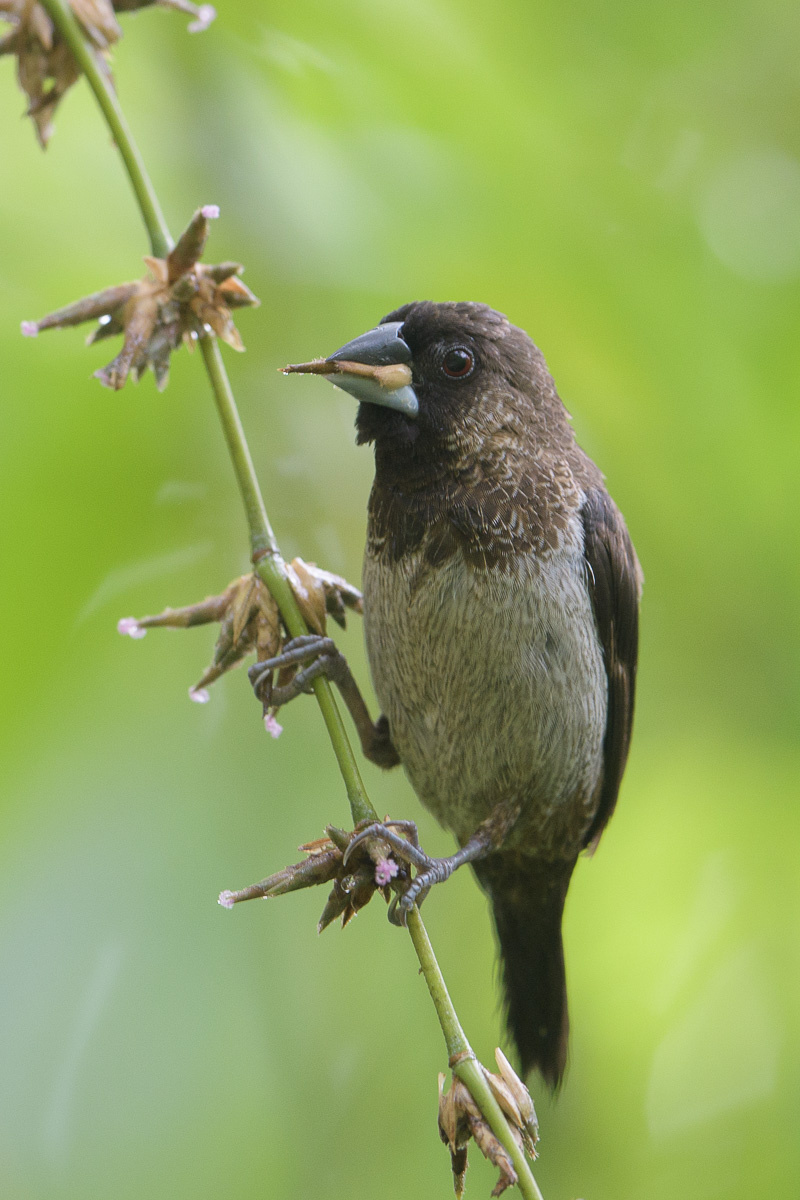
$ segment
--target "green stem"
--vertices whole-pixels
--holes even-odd
[[[459,1021],[418,908],[416,906],[408,913],[407,926],[443,1032],[450,1060],[463,1056],[475,1057]]]
[[[292,637],[304,635],[308,630],[286,576],[285,565],[269,522],[247,442],[216,339],[210,336],[200,338],[201,348],[245,508],[250,532],[251,549],[256,569],[278,604],[284,624]],[[366,793],[355,757],[329,683],[325,678],[317,677],[313,686],[345,785],[354,825],[363,820],[377,821],[377,815]]]
[[[277,602],[285,626],[293,638],[309,632],[286,576],[285,565],[268,518],[245,435],[216,338],[207,335],[200,338],[200,346],[246,512],[254,566]],[[459,1022],[417,907],[408,916],[409,932],[442,1028],[454,1072],[465,1084],[508,1154],[518,1174],[518,1185],[525,1200],[542,1200],[538,1187],[478,1063]],[[89,81],[121,155],[149,236],[153,255],[165,258],[174,244],[152,184],[108,76],[64,0],[41,0]],[[347,791],[354,823],[378,818],[367,794],[329,682],[320,676],[313,686]]]
[[[87,78],[100,106],[124,163],[136,197],[149,237],[153,255],[165,258],[174,244],[140,153],[132,136],[107,72],[98,54],[88,42],[71,9],[64,0],[41,0]]]
[[[285,564],[269,521],[244,431],[216,339],[207,335],[200,338],[200,345],[245,509],[250,535],[251,553],[256,569],[275,599],[286,627],[292,637],[307,634],[308,630],[286,576]],[[165,257],[174,244],[144,163],[107,74],[67,4],[62,0],[41,0],[89,81],[121,155],[146,227],[154,256]],[[378,817],[367,795],[349,739],[329,682],[321,677],[314,681],[313,687],[345,785],[354,825],[363,820],[377,821]]]
[[[453,1072],[464,1083],[498,1139],[506,1150],[517,1174],[519,1190],[527,1200],[543,1200],[524,1153],[511,1134],[507,1120],[463,1031],[419,911],[416,905],[407,916],[408,929],[444,1035]]]
[[[271,554],[280,557],[278,544],[268,518],[246,438],[216,338],[206,336],[200,339],[200,345],[245,509],[250,535],[251,549],[254,559]],[[297,610],[298,633],[287,624],[291,636],[298,636],[302,625],[302,632],[308,632]],[[285,579],[282,575],[280,583],[285,584]],[[286,590],[291,593],[286,583]]]

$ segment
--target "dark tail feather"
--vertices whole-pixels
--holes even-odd
[[[517,1048],[523,1074],[536,1067],[553,1089],[558,1086],[567,1063],[568,1017],[561,925],[563,907],[575,861],[549,863],[517,853],[499,851],[473,865],[479,881],[490,897],[501,954],[507,1024]]]

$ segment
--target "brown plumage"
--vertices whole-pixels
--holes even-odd
[[[388,350],[363,352],[365,362],[406,361],[412,372],[412,411],[399,411],[391,397],[366,395],[357,411],[358,442],[375,444],[376,475],[370,499],[364,574],[365,628],[369,661],[383,716],[374,731],[361,728],[363,746],[385,765],[399,757],[420,800],[457,839],[464,852],[450,866],[469,860],[491,902],[501,952],[508,1021],[524,1071],[536,1066],[553,1086],[564,1072],[568,1029],[561,922],[569,879],[580,851],[597,841],[614,808],[630,742],[635,683],[640,570],[622,517],[606,490],[601,473],[578,445],[541,353],[526,334],[485,305],[417,302],[392,312],[382,321],[397,333]],[[364,339],[357,339],[332,357],[352,359]]]

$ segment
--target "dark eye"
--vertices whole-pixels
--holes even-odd
[[[445,374],[452,378],[464,378],[471,374],[475,365],[475,359],[473,353],[465,347],[454,347],[445,354],[442,360],[442,368]]]

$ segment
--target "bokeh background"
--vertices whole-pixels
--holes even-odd
[[[547,1200],[794,1198],[800,1189],[800,876],[798,865],[798,314],[800,302],[800,17],[785,0],[654,4],[495,0],[237,0],[203,36],[187,37],[183,17],[151,8],[127,19],[115,69],[120,94],[175,232],[201,202],[222,205],[207,257],[240,259],[263,306],[238,318],[248,353],[225,354],[281,546],[358,580],[372,455],[352,445],[353,401],[319,381],[279,377],[278,366],[330,351],[409,298],[481,299],[506,312],[542,346],[580,434],[626,515],[646,573],[637,727],[620,806],[595,858],[578,865],[565,923],[573,1029],[569,1078],[556,1104],[537,1092],[543,1134],[537,1175]],[[323,892],[222,911],[216,893],[257,879],[295,858],[297,844],[348,818],[343,788],[313,700],[297,702],[277,743],[265,736],[243,672],[224,679],[204,709],[186,699],[214,643],[211,631],[156,632],[139,644],[116,636],[116,619],[194,600],[219,589],[248,564],[242,513],[200,359],[178,354],[164,396],[149,377],[112,395],[89,376],[113,354],[107,342],[87,351],[77,329],[21,339],[18,323],[140,272],[147,241],[111,143],[83,83],[64,101],[48,153],[38,150],[7,58],[0,61],[0,428],[3,792],[0,813],[0,1193],[11,1200],[449,1196],[450,1164],[436,1133],[436,1073],[445,1066],[440,1034],[408,941],[373,903],[347,931],[314,932]],[[493,943],[484,900],[466,871],[429,899],[426,918],[462,1020],[485,1062],[499,1038]],[[363,767],[377,809],[419,818],[426,846],[446,853],[451,842],[421,811],[403,776]],[[495,1175],[473,1152],[468,1195],[488,1196]],[[357,620],[340,640],[361,680],[367,675]]]

